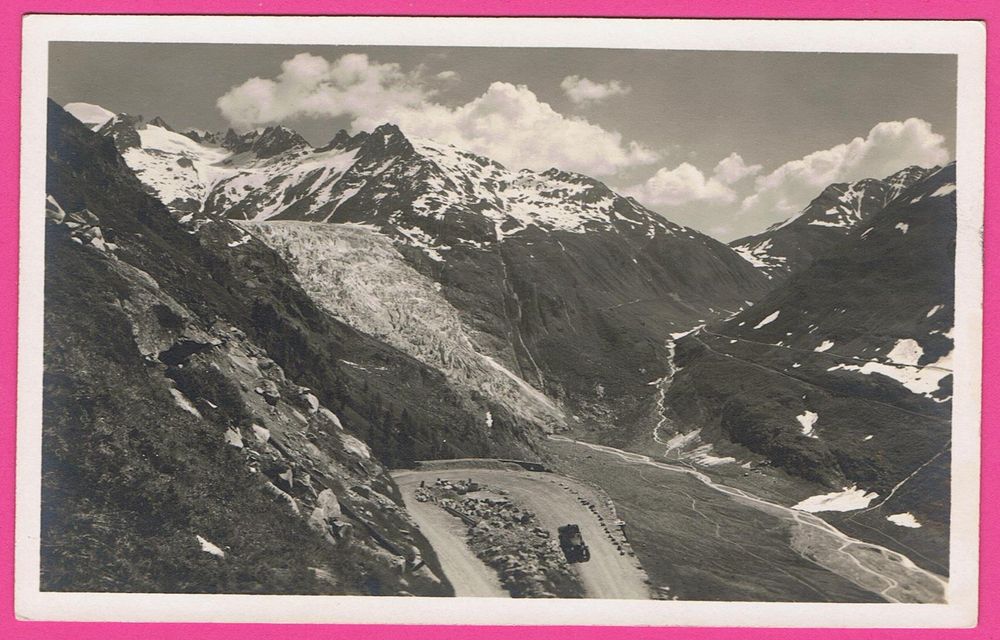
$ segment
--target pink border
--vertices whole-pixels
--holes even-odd
[[[812,630],[693,628],[504,627],[317,625],[266,625],[39,623],[20,622],[13,618],[14,474],[15,431],[19,157],[20,65],[8,62],[0,72],[0,122],[6,134],[0,146],[0,224],[7,231],[0,235],[0,363],[0,515],[0,637],[25,639],[198,638],[235,640],[247,637],[266,639],[339,637],[346,640],[376,637],[437,640],[474,637],[485,640],[517,635],[520,640],[572,638],[582,640],[660,638],[706,640],[736,637],[750,639],[846,638],[862,640],[969,638],[1000,638],[1000,512],[1000,434],[985,430],[982,446],[982,503],[980,621],[975,629],[941,630]],[[93,13],[357,15],[569,16],[801,18],[882,19],[975,19],[987,22],[987,112],[985,262],[985,307],[984,326],[988,327],[1000,308],[995,281],[1000,277],[1000,232],[991,215],[1000,199],[1000,144],[990,136],[1000,128],[1000,112],[993,98],[1000,80],[1000,43],[995,31],[1000,28],[1000,3],[995,0],[797,0],[791,3],[780,0],[633,0],[629,3],[591,0],[489,0],[466,3],[455,0],[427,0],[421,3],[386,0],[346,0],[324,3],[306,0],[263,0],[253,3],[237,0],[147,0],[141,10],[128,0],[6,0],[0,10],[0,42],[8,60],[14,59],[21,45],[21,16],[30,13]],[[983,425],[990,425],[1000,410],[1000,395],[993,393],[1000,378],[1000,337],[987,331],[984,337]]]

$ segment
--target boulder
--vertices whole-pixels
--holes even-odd
[[[252,429],[257,439],[262,443],[266,443],[270,438],[270,431],[266,428],[256,424],[252,424]]]
[[[272,359],[267,357],[259,357],[257,363],[258,367],[272,380],[283,381],[285,380],[285,375],[282,368]]]
[[[46,202],[46,220],[56,224],[60,224],[65,220],[66,214],[62,208],[52,196],[48,196]]]
[[[333,412],[323,406],[318,409],[319,414],[320,414],[326,418],[332,423],[333,423],[338,430],[343,430],[343,427],[338,417]]]
[[[71,228],[76,228],[94,226],[99,225],[100,221],[98,217],[87,209],[82,209],[82,210],[67,214],[65,217],[65,223]]]
[[[258,381],[254,389],[256,393],[262,396],[267,403],[273,406],[279,402],[281,397],[276,383],[272,380],[264,378]]]
[[[295,514],[300,514],[300,509],[296,500],[290,495],[279,488],[271,482],[266,482],[263,486],[264,490],[278,501],[286,503]]]
[[[316,580],[336,587],[339,584],[333,574],[324,569],[315,567],[308,568],[312,571]]]
[[[224,433],[224,440],[229,445],[241,449],[244,447],[242,437],[238,429],[228,428]]]
[[[315,414],[319,410],[320,402],[316,396],[308,390],[300,394],[300,398],[308,407],[310,413]]]

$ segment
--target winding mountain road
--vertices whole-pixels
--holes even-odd
[[[558,527],[570,523],[578,524],[591,552],[591,561],[569,565],[580,579],[587,597],[610,599],[649,599],[651,595],[646,582],[646,576],[634,556],[617,548],[613,531],[615,525],[604,515],[598,517],[583,501],[599,506],[605,499],[595,489],[571,478],[554,473],[472,468],[436,469],[394,472],[393,476],[402,494],[406,507],[438,555],[445,573],[459,596],[506,596],[499,586],[496,573],[472,554],[465,542],[465,526],[434,503],[416,501],[414,493],[422,480],[430,484],[439,478],[455,481],[470,479],[494,489],[504,489],[515,503],[535,513],[540,526],[548,530],[555,539]]]
[[[738,501],[782,519],[791,526],[791,547],[805,558],[892,602],[906,602],[945,603],[948,583],[944,578],[917,566],[906,556],[881,546],[851,538],[818,516],[765,500],[740,489],[717,483],[709,475],[689,466],[683,466],[657,461],[645,455],[556,435],[548,435],[549,440],[569,443],[618,458],[636,465],[646,465],[691,476],[709,487]]]

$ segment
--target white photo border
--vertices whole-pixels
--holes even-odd
[[[941,628],[972,627],[977,623],[978,581],[981,383],[985,96],[985,25],[972,21],[709,20],[561,18],[314,17],[30,15],[23,22],[17,459],[16,480],[15,612],[20,619],[100,621],[547,625]],[[739,51],[774,51],[951,54],[958,56],[956,143],[958,197],[951,529],[949,604],[827,604],[658,601],[561,600],[253,595],[205,595],[41,592],[39,588],[41,465],[43,265],[46,109],[50,41],[488,47],[556,47]]]

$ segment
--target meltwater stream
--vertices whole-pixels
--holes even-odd
[[[648,456],[611,447],[577,440],[558,435],[548,435],[551,440],[573,444],[606,454],[615,456],[631,464],[644,465],[691,476],[712,489],[728,496],[732,499],[787,522],[792,532],[790,545],[795,552],[810,561],[891,602],[926,603],[942,603],[946,601],[947,580],[919,567],[904,555],[876,544],[861,541],[850,537],[817,516],[768,501],[742,490],[717,483],[708,475],[696,469],[657,461]]]

